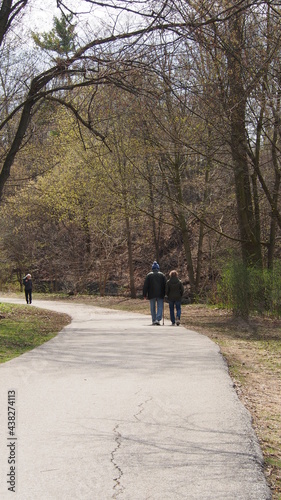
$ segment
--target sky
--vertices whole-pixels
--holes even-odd
[[[32,0],[28,9],[28,12],[24,19],[25,26],[30,28],[34,31],[45,31],[50,29],[53,25],[53,17],[61,17],[61,12],[56,6],[57,3],[56,0]],[[65,0],[65,2],[68,6],[72,6],[76,11],[88,12],[89,8],[85,8],[86,4],[80,0]],[[87,16],[88,18],[97,19],[101,19],[104,15],[104,10],[102,11],[96,8],[95,9],[95,14],[92,13],[91,16]]]
[[[28,28],[28,26],[34,31],[47,29],[52,26],[52,20],[54,16],[60,17],[60,11],[56,7],[56,0],[33,0],[28,8],[28,12],[24,19],[24,23]]]

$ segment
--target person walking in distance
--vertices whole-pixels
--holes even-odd
[[[148,273],[145,279],[143,289],[143,294],[144,298],[148,298],[150,302],[150,308],[152,319],[152,325],[160,325],[163,313],[164,300],[165,294],[166,278],[164,274],[160,270],[160,266],[155,260],[152,265],[152,272]]]
[[[184,290],[183,283],[179,280],[177,271],[174,270],[169,273],[169,279],[166,284],[166,294],[168,299],[170,312],[170,317],[172,325],[179,325],[181,316],[181,302]],[[176,310],[176,319],[175,316],[175,308]]]
[[[31,274],[27,274],[23,279],[23,283],[25,287],[25,294],[27,305],[28,303],[31,304],[32,302],[32,283]]]

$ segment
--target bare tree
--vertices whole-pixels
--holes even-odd
[[[15,24],[17,22],[18,18],[22,13],[30,0],[16,0],[18,1],[10,0],[2,0],[2,4],[0,10],[0,46],[1,46],[7,33],[8,33],[14,23]]]
[[[248,8],[248,2],[234,3],[226,7],[222,4],[215,12],[204,4],[196,10],[192,3],[187,2],[182,8],[182,2],[164,1],[154,2],[152,8],[149,2],[126,0],[118,2],[111,0],[102,1],[82,0],[81,4],[90,9],[98,7],[110,13],[111,25],[100,34],[90,33],[91,37],[86,43],[76,44],[78,48],[72,53],[56,59],[56,63],[51,65],[42,71],[37,71],[24,77],[22,96],[9,111],[8,115],[1,117],[0,131],[4,136],[8,125],[12,120],[15,125],[15,132],[2,160],[0,175],[0,200],[2,196],[5,184],[9,178],[16,155],[27,139],[26,135],[28,131],[33,117],[43,100],[47,97],[53,96],[62,102],[62,96],[76,88],[104,84],[113,84],[129,91],[136,91],[131,81],[127,83],[127,76],[142,66],[141,58],[150,54],[150,33],[159,32],[159,44],[170,43],[173,39],[192,36],[193,31],[203,26],[208,27],[210,23],[223,23],[234,14]],[[12,27],[16,23],[26,7],[31,3],[27,0],[3,0],[1,9],[0,43],[4,41]],[[65,16],[78,14],[66,0],[57,0],[57,5]],[[98,130],[94,130],[90,122],[81,121],[101,140],[105,139]],[[153,62],[150,58],[144,69],[150,72],[153,68]],[[165,41],[161,35],[166,31],[173,34]],[[68,101],[69,108],[80,118],[74,106]],[[129,28],[128,19],[133,28]]]

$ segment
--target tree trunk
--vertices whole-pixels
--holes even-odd
[[[183,200],[183,196],[181,184],[180,165],[180,160],[178,157],[175,162],[175,184],[177,195],[177,199],[179,208],[177,213],[177,217],[183,240],[185,255],[187,262],[188,271],[190,286],[191,298],[193,298],[197,291],[195,282],[193,262],[192,257],[191,248],[186,220],[182,207],[184,206]]]
[[[50,70],[43,73],[32,80],[27,97],[22,107],[22,112],[14,139],[5,159],[0,175],[0,201],[1,201],[5,184],[9,177],[12,165],[21,146],[26,132],[31,119],[31,114],[33,106],[39,101],[41,97],[39,93],[55,75],[59,75],[61,71],[60,67],[55,67]]]
[[[178,220],[183,240],[184,249],[186,258],[189,278],[190,286],[191,298],[193,299],[196,292],[193,263],[192,258],[191,249],[189,240],[188,229],[186,222],[186,220],[184,215],[181,211],[178,215]]]
[[[155,251],[155,258],[158,263],[160,259],[160,253],[159,248],[161,228],[161,222],[159,219],[158,224],[158,228],[156,222],[155,203],[153,183],[153,180],[150,166],[148,161],[146,162],[148,174],[149,192],[150,207],[151,215],[152,227],[153,239]],[[162,208],[162,203],[161,206]]]
[[[277,150],[278,132],[278,125],[277,120],[275,123],[272,144],[272,157],[275,173],[275,179],[273,192],[272,197],[272,207],[271,222],[267,261],[268,259],[268,269],[273,269],[274,249],[275,249],[276,233],[278,223],[276,215],[278,211],[278,206],[279,194],[281,178],[280,172],[278,166]]]
[[[246,97],[243,82],[242,66],[243,46],[243,29],[241,16],[237,15],[230,23],[230,34],[231,40],[230,47],[227,54],[228,62],[229,94],[230,127],[231,139],[231,147],[235,184],[236,197],[241,244],[243,262],[247,266],[255,265],[262,266],[262,258],[259,229],[254,213],[253,206],[253,202],[251,192],[249,171],[247,159],[247,139],[245,122],[246,110]]]
[[[127,241],[128,254],[129,268],[130,289],[130,294],[131,298],[135,299],[136,297],[136,292],[134,276],[133,256],[132,243],[131,232],[129,215],[128,217],[127,213],[125,217],[126,221]]]
[[[3,41],[6,34],[11,27],[12,23],[16,17],[20,12],[27,4],[29,0],[18,0],[17,2],[13,2],[13,0],[3,0],[0,11],[0,46]]]
[[[14,139],[11,147],[7,155],[0,173],[0,201],[2,198],[5,184],[8,179],[10,175],[11,168],[13,164],[15,157],[19,150],[31,118],[31,110],[34,104],[32,100],[27,101],[23,109],[19,125]]]
[[[196,291],[198,294],[200,286],[201,272],[203,252],[204,230],[204,223],[207,206],[208,197],[209,193],[209,184],[210,170],[212,166],[212,162],[211,157],[209,150],[209,142],[211,138],[210,130],[208,131],[208,135],[207,156],[206,154],[207,159],[207,163],[205,171],[205,181],[203,199],[203,204],[201,217],[199,225],[199,232],[198,247],[197,256],[196,279]]]

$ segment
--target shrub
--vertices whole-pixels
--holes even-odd
[[[232,259],[223,267],[220,281],[218,284],[218,299],[224,307],[231,309],[235,315],[240,316],[246,319],[250,312],[257,312],[260,314],[269,313],[275,316],[281,316],[281,262],[277,261],[275,262],[273,270],[263,269],[255,267],[246,267],[240,259]]]
[[[221,279],[218,285],[218,296],[223,306],[233,310],[235,315],[247,318],[249,313],[249,275],[248,270],[239,259],[233,259],[226,264],[223,269]]]

